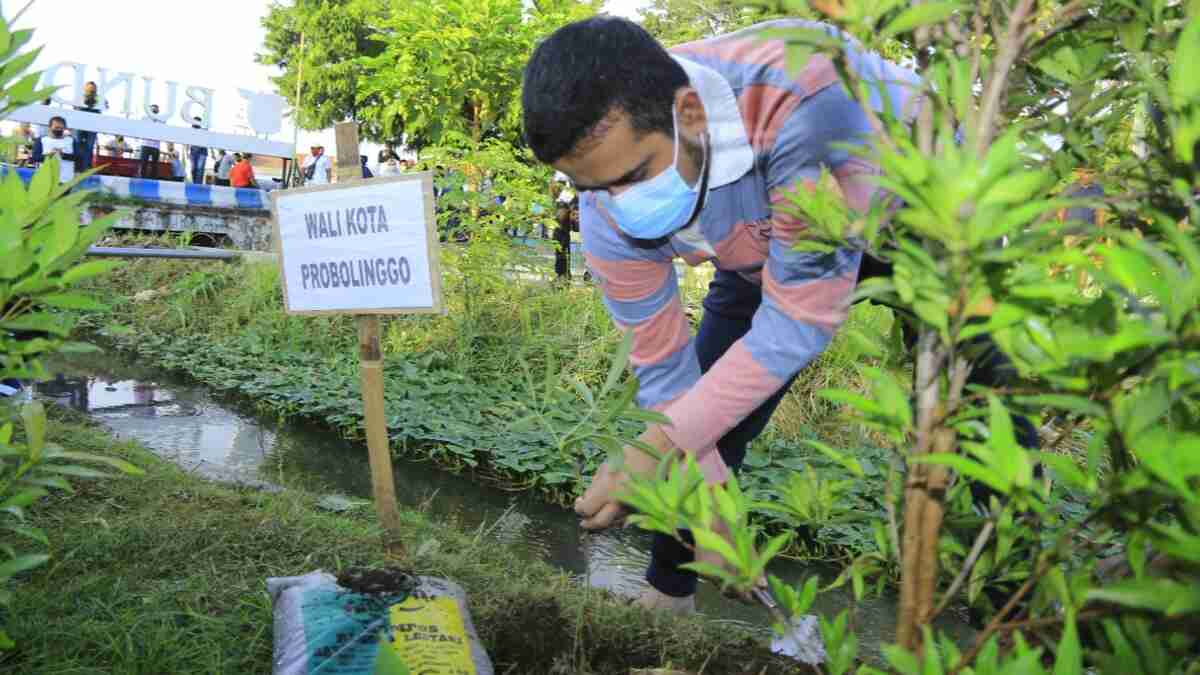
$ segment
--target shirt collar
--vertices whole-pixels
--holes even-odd
[[[716,188],[736,181],[752,169],[754,160],[754,153],[749,141],[737,100],[727,80],[716,71],[704,65],[673,55],[674,59],[683,67],[688,76],[691,86],[696,89],[704,107],[708,123],[709,140],[711,147],[711,166],[709,170],[709,189]]]

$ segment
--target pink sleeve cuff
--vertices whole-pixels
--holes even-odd
[[[686,445],[688,438],[680,429],[672,424],[667,424],[662,427],[663,432],[674,445],[696,458],[697,465],[708,484],[720,484],[725,482],[731,477],[731,472],[721,457],[715,443],[700,447]],[[653,407],[654,409],[665,414],[673,420],[674,416],[666,411],[680,401],[682,396]]]

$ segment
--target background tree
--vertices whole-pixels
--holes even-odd
[[[403,128],[393,123],[386,133],[379,119],[360,116],[360,110],[372,103],[371,98],[360,98],[360,87],[364,72],[357,58],[381,54],[385,46],[375,38],[377,28],[390,9],[389,3],[375,0],[296,0],[291,4],[273,3],[262,21],[266,34],[262,49],[256,56],[259,63],[279,67],[283,73],[271,78],[278,92],[296,110],[296,86],[303,61],[303,82],[297,121],[300,128],[312,130],[326,129],[338,122],[350,120],[359,121],[361,138],[379,142],[394,143],[401,139]],[[303,55],[301,55],[301,31],[305,35]]]
[[[672,45],[715,36],[734,31],[761,21],[784,17],[811,16],[806,8],[800,7],[801,15],[795,12],[787,13],[779,9],[769,9],[764,6],[753,6],[740,0],[654,0],[651,4],[639,12],[641,22],[647,30],[665,44]]]
[[[355,63],[363,75],[357,92],[361,116],[390,136],[403,132],[420,138],[432,145],[468,143],[476,145],[486,138],[499,138],[515,145],[519,142],[519,95],[524,65],[537,40],[564,23],[593,14],[597,4],[544,0],[528,11],[521,0],[392,0],[386,7],[371,40],[386,47],[377,54],[361,56]]]

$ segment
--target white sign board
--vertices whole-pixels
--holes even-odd
[[[442,302],[433,209],[432,174],[424,173],[378,179],[271,192],[275,224],[275,239],[282,263],[285,307],[290,314],[374,314],[442,312]]]

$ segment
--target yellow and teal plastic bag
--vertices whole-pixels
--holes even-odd
[[[274,675],[493,675],[493,667],[474,630],[461,586],[447,580],[432,577],[410,576],[389,570],[367,570],[335,577],[320,571],[301,576],[268,579],[267,585],[274,604],[275,624]]]

